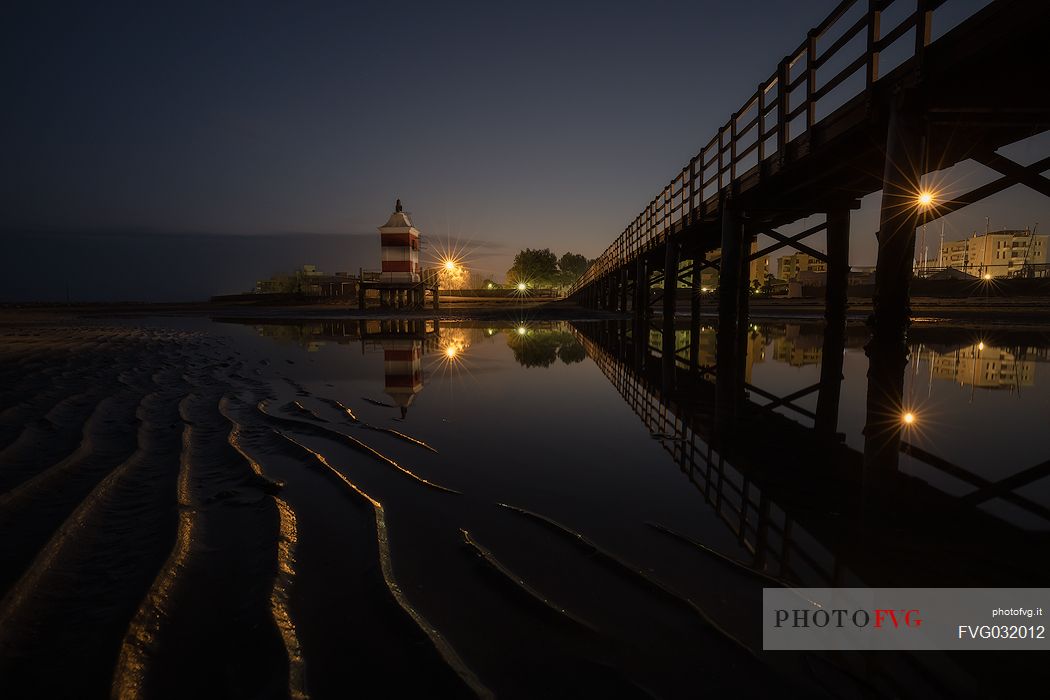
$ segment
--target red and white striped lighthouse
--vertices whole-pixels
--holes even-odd
[[[419,261],[420,233],[412,224],[407,214],[403,211],[400,199],[395,204],[395,210],[386,223],[378,229],[381,235],[382,265],[382,280],[389,282],[419,282],[421,278]]]
[[[408,407],[414,398],[423,389],[422,358],[422,343],[418,340],[383,340],[384,357],[385,391],[394,401],[400,409],[402,419],[406,417]]]

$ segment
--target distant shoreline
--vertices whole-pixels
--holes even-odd
[[[63,317],[79,318],[165,316],[254,318],[275,320],[288,319],[329,319],[362,320],[370,319],[509,320],[521,317],[539,320],[615,320],[632,318],[632,314],[583,307],[564,300],[550,301],[527,301],[515,303],[470,300],[462,302],[443,303],[440,309],[398,310],[374,308],[363,310],[347,305],[328,303],[270,305],[246,303],[189,302],[185,303],[109,302],[71,304],[53,303],[0,303],[0,323],[53,322]],[[954,299],[917,297],[912,299],[912,324],[964,322],[968,324],[1050,326],[1050,300],[1043,298],[976,298]],[[754,299],[750,306],[752,319],[822,321],[824,306],[820,299]],[[871,300],[853,300],[847,308],[850,321],[864,321],[872,311]],[[711,319],[717,318],[717,301],[705,299],[701,305],[701,317]],[[678,304],[676,318],[679,323],[688,318],[691,306],[686,302]],[[654,309],[655,318],[660,316],[658,304]]]

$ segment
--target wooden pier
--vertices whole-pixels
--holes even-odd
[[[1045,3],[1022,0],[995,0],[938,36],[937,30],[959,3],[948,0],[844,0],[761,82],[750,97],[631,222],[570,290],[570,297],[584,305],[648,316],[657,307],[665,318],[674,316],[678,294],[689,294],[693,317],[700,313],[700,272],[709,267],[719,272],[718,311],[722,332],[733,335],[732,326],[747,321],[749,262],[786,247],[805,252],[827,264],[826,317],[834,322],[845,316],[851,216],[863,196],[882,190],[878,233],[878,253],[874,315],[877,336],[891,342],[901,337],[909,316],[909,290],[917,227],[1019,183],[1050,196],[1050,181],[1040,174],[1050,166],[1050,156],[1024,166],[1005,157],[996,150],[1050,128],[1050,93],[1041,86],[1050,64],[1044,45],[1050,26]],[[999,173],[996,180],[949,199],[923,197],[925,175],[970,159]],[[783,235],[778,228],[815,216],[824,220],[794,235]],[[809,247],[804,240],[822,231],[826,236],[826,252]],[[763,234],[773,243],[753,252],[751,243]],[[891,14],[904,17],[893,27],[882,21]]]
[[[419,281],[406,281],[391,279],[379,271],[361,271],[358,289],[358,309],[366,309],[371,299],[375,300],[379,308],[388,309],[421,309],[426,307],[428,293],[433,310],[440,309],[439,280],[438,271],[433,269],[422,269]]]

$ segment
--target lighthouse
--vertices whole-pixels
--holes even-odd
[[[379,227],[382,256],[381,263],[382,281],[387,282],[416,283],[421,281],[419,260],[420,240],[420,233],[413,225],[407,214],[403,210],[400,199],[396,200],[395,210],[384,226]]]
[[[358,297],[358,307],[365,310],[369,298],[378,299],[380,308],[417,309],[424,307],[427,291],[431,294],[434,310],[439,308],[438,277],[434,269],[423,270],[420,265],[421,233],[413,225],[398,198],[393,212],[384,225],[379,227],[381,251],[381,267],[379,271],[362,269],[359,282]]]

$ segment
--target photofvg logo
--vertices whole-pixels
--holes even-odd
[[[1050,649],[1042,619],[1043,609],[1050,598],[1050,589],[960,589],[768,588],[763,593],[763,648],[769,650],[922,650],[949,649]]]
[[[840,628],[849,625],[859,628],[871,626],[875,628],[892,627],[919,627],[922,623],[919,609],[876,609],[872,611],[864,609],[853,609],[795,608],[774,610],[776,620],[775,627],[779,628],[785,625],[796,627],[813,627],[824,628],[830,625]]]

